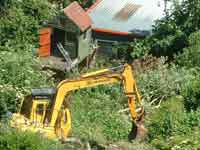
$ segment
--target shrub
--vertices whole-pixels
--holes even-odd
[[[173,56],[175,54],[179,52],[185,47],[186,47],[188,43],[187,40],[187,36],[179,29],[174,24],[170,22],[166,22],[158,21],[158,22],[154,30],[154,34],[149,38],[149,42],[151,46],[151,53],[156,56],[167,56],[171,59]]]
[[[5,150],[43,150],[54,150],[58,149],[60,150],[64,149],[62,145],[59,143],[54,141],[48,140],[36,134],[27,132],[20,132],[10,128],[1,126],[0,133],[0,149]]]
[[[0,119],[5,115],[7,111],[15,112],[20,101],[23,96],[30,88],[40,86],[46,86],[54,83],[47,81],[47,75],[41,71],[39,62],[38,61],[33,54],[36,50],[38,44],[37,40],[38,38],[37,31],[41,24],[41,21],[51,16],[52,10],[48,2],[47,1],[33,0],[24,0],[20,1],[12,0],[8,0],[3,3],[1,7],[4,13],[1,14],[0,21],[0,69],[1,67],[0,74]]]
[[[131,42],[123,42],[115,43],[112,49],[113,55],[113,56],[122,59],[120,60],[130,61],[130,62],[134,59],[142,58],[147,55],[148,55],[149,51],[150,50],[149,45],[148,45],[146,40],[141,40],[141,39],[139,40],[135,40]]]
[[[181,68],[173,64],[169,65],[165,63],[166,59],[162,58],[161,57],[160,62],[157,62],[157,67],[152,69],[146,70],[145,72],[141,71],[142,72],[136,72],[136,77],[139,88],[144,101],[153,103],[158,104],[158,102],[164,100],[169,97],[179,94],[183,83],[188,80],[190,80],[194,77],[193,72],[195,72],[195,70],[191,69],[185,70],[187,69]]]
[[[23,56],[19,53],[15,52],[1,52],[0,54],[1,58],[0,69],[1,67],[0,74],[0,117],[1,119],[3,114],[4,116],[7,111],[14,112],[16,111],[18,107],[17,107],[24,94],[27,94],[30,89],[31,88],[36,87],[40,87],[54,84],[50,81],[47,81],[47,75],[41,71],[40,67],[39,69],[39,64],[37,59],[32,56],[29,52],[24,52]]]
[[[197,73],[196,79],[195,77],[193,80],[185,82],[183,85],[182,92],[181,90],[181,95],[183,95],[184,99],[185,106],[188,111],[195,110],[200,106],[200,77]]]
[[[37,36],[38,30],[41,26],[42,25],[42,21],[49,18],[53,13],[53,11],[49,4],[46,0],[40,1],[42,0],[25,0],[19,1],[13,0],[9,0],[9,8],[5,8],[4,12],[6,13],[0,17],[0,36],[1,42],[0,40],[0,45],[4,45],[9,44],[10,46],[14,45],[19,44],[23,45],[24,43],[35,44],[34,42],[38,41],[37,40]],[[21,49],[22,51],[25,49]]]
[[[184,107],[182,98],[178,97],[174,97],[170,99],[169,99],[161,105],[161,107],[153,112],[150,116],[147,124],[149,130],[150,138],[151,139],[153,139],[159,137],[164,137],[164,138],[168,137],[172,135],[174,130],[175,130],[176,124],[179,118],[182,114],[184,111]]]
[[[169,99],[160,107],[160,108],[156,110],[150,115],[148,120],[147,121],[147,126],[149,130],[149,133],[150,143],[158,149],[190,149],[194,150],[199,148],[199,133],[200,125],[199,127],[200,122],[200,118],[199,117],[200,113],[200,109],[196,110],[198,111],[188,113],[185,111],[183,99],[182,97],[173,97]]]
[[[183,53],[179,55],[176,59],[176,61],[177,61],[179,65],[185,66],[189,68],[193,67],[197,66],[195,67],[200,67],[200,31],[192,33],[189,37],[189,47],[183,49]]]

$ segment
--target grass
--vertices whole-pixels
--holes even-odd
[[[169,99],[164,103],[162,105],[159,109],[155,110],[154,111],[149,117],[147,121],[147,126],[149,130],[149,141],[151,145],[158,149],[165,150],[172,149],[176,150],[180,149],[187,150],[195,150],[200,149],[200,140],[199,136],[200,126],[200,108],[196,111],[187,112],[185,108],[184,103],[183,97],[178,96],[180,97],[173,97]]]
[[[73,135],[76,136],[94,141],[98,141],[98,142],[106,145],[107,141],[113,142],[118,140],[127,139],[128,133],[131,127],[131,123],[128,118],[118,113],[119,110],[126,107],[126,101],[124,97],[123,92],[120,88],[118,84],[114,86],[102,86],[94,88],[91,88],[75,92],[73,98],[73,102],[71,107],[73,123],[72,122],[73,128]]]

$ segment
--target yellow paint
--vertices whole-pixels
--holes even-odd
[[[34,122],[38,122],[43,123],[45,118],[47,107],[47,106],[49,102],[48,100],[37,100],[33,99],[32,109],[31,112],[30,116],[30,120]],[[41,107],[38,106],[43,106]]]
[[[141,105],[141,98],[138,92],[137,88],[136,83],[133,76],[133,70],[131,66],[126,63],[123,67],[119,67],[119,70],[113,69],[105,69],[85,74],[77,78],[73,79],[68,79],[61,82],[57,87],[57,93],[54,100],[52,100],[52,104],[53,105],[49,104],[49,100],[32,99],[32,104],[30,116],[29,118],[25,118],[22,114],[14,114],[11,121],[11,125],[22,130],[30,130],[34,132],[39,132],[50,138],[57,138],[62,140],[66,138],[69,134],[71,130],[71,117],[70,112],[67,105],[63,103],[66,95],[67,95],[72,91],[79,89],[98,86],[99,85],[113,84],[114,83],[122,82],[124,88],[125,94],[128,99],[128,105],[130,109],[130,113],[134,123],[141,114],[136,113],[136,102],[139,104],[137,106],[144,108]],[[37,110],[39,106],[44,109],[38,114]],[[49,111],[48,110],[48,106],[52,106]],[[137,102],[133,99],[136,98]]]

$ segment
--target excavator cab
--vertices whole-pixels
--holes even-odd
[[[47,116],[50,106],[51,106],[56,93],[56,89],[52,88],[39,88],[37,89],[32,89],[31,91],[31,95],[25,97],[23,101],[23,103],[21,107],[20,114],[23,114],[26,118],[30,119],[31,122],[36,124],[38,123],[42,124],[47,123]]]
[[[41,133],[48,137],[53,138],[57,137],[58,139],[62,139],[66,138],[69,133],[71,129],[71,115],[69,109],[68,109],[66,104],[62,106],[61,110],[56,110],[52,108],[54,104],[55,100],[56,94],[57,93],[55,88],[39,88],[35,89],[31,89],[31,94],[32,95],[26,96],[22,102],[21,108],[19,114],[14,114],[11,122],[11,126],[22,129],[27,130],[32,130],[32,131]],[[55,126],[53,126],[53,128],[48,125],[50,123],[51,113],[52,111],[56,111],[58,112],[58,116],[56,120]]]

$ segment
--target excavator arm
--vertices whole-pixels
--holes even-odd
[[[128,100],[128,104],[130,111],[131,116],[134,124],[136,124],[137,119],[139,118],[141,114],[139,115],[136,111],[136,101],[138,105],[138,106],[142,106],[141,103],[141,98],[139,93],[137,89],[136,83],[133,76],[133,70],[131,66],[127,64],[123,65],[125,66],[116,67],[118,68],[105,69],[98,71],[82,75],[81,77],[70,80],[65,80],[60,83],[57,87],[57,93],[51,113],[52,111],[50,122],[50,126],[55,126],[57,118],[58,118],[59,111],[56,110],[61,110],[61,107],[63,103],[65,96],[69,94],[71,92],[75,90],[91,87],[94,87],[100,85],[104,85],[116,83],[120,82],[123,84],[125,95],[127,96]],[[143,112],[143,107],[142,109],[142,114]]]

